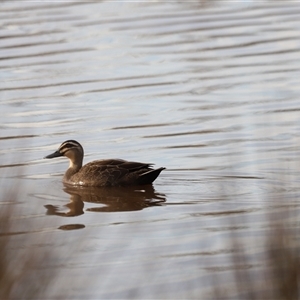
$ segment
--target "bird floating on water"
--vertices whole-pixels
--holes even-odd
[[[121,186],[144,185],[151,184],[165,168],[163,167],[154,170],[151,163],[132,162],[120,159],[109,159],[93,161],[82,166],[84,154],[84,150],[80,143],[74,140],[67,140],[61,144],[57,151],[43,158],[49,159],[62,156],[69,158],[70,162],[69,167],[65,173],[62,181],[66,184],[82,186],[106,187],[111,186]]]

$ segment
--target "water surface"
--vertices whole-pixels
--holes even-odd
[[[247,268],[256,273],[264,264],[260,242],[254,244],[252,239],[266,236],[273,225],[264,217],[267,212],[278,213],[292,210],[293,214],[284,215],[291,228],[297,229],[299,182],[300,38],[299,5],[285,2],[239,3],[198,1],[200,3],[116,3],[108,2],[78,3],[24,3],[5,2],[0,4],[0,48],[1,104],[0,163],[3,195],[0,205],[4,208],[13,206],[12,223],[5,233],[11,234],[10,254],[17,258],[29,252],[37,253],[39,267],[29,268],[14,287],[12,295],[20,295],[29,280],[27,294],[32,286],[30,280],[35,273],[41,282],[46,279],[42,295],[48,298],[109,299],[216,298],[212,293],[215,277],[225,286],[232,284],[231,270]],[[53,152],[64,140],[76,139],[85,147],[85,162],[103,158],[119,158],[153,163],[167,168],[155,182],[153,188],[106,190],[67,190],[60,181],[68,163],[65,159],[43,160],[44,156]],[[233,234],[249,252],[254,262],[233,267],[230,261],[234,248],[230,241]]]

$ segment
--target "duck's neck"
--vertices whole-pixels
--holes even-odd
[[[70,160],[70,164],[68,169],[67,170],[64,175],[64,181],[66,182],[70,181],[71,177],[74,175],[81,169],[82,165],[82,161],[75,163]]]

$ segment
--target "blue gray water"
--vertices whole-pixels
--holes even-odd
[[[215,275],[226,284],[230,283],[228,253],[233,252],[228,239],[234,231],[240,238],[240,242],[253,253],[259,252],[250,237],[265,234],[271,225],[265,220],[265,213],[292,209],[298,213],[299,178],[300,104],[300,5],[280,1],[251,2],[203,1],[182,3],[178,2],[88,2],[57,3],[41,2],[4,2],[0,4],[0,96],[1,103],[0,162],[2,195],[18,189],[13,220],[9,233],[13,233],[11,251],[18,258],[20,249],[45,253],[51,252],[51,257],[37,272],[42,276],[49,273],[49,286],[45,288],[45,297],[91,299],[135,298],[140,299],[207,298]],[[85,147],[85,162],[103,158],[119,158],[154,163],[167,168],[154,183],[153,189],[105,191],[65,191],[60,179],[69,163],[64,159],[42,160],[44,156],[52,152],[66,139],[76,139]],[[0,204],[3,208],[12,204],[4,195]],[[254,270],[260,263],[251,265]]]

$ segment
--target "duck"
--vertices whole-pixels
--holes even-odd
[[[74,140],[68,140],[63,142],[55,152],[44,157],[44,158],[49,159],[64,156],[69,159],[70,164],[63,177],[63,183],[66,185],[93,187],[111,187],[124,186],[145,185],[152,184],[155,180],[165,168],[161,167],[156,169],[153,168],[151,163],[145,163],[128,161],[121,159],[110,159],[96,160],[83,165],[84,150],[81,144]]]

